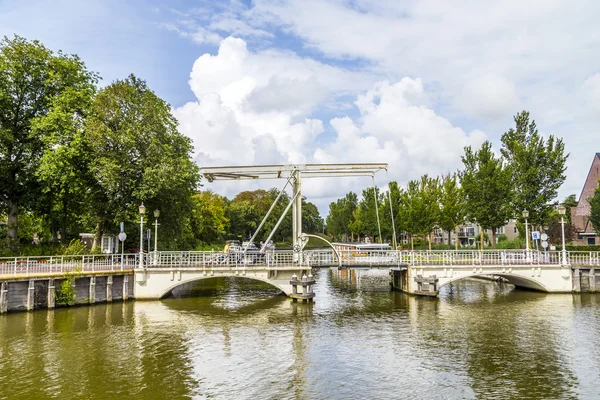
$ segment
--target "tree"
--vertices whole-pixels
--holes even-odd
[[[0,206],[7,211],[7,237],[10,247],[16,249],[16,244],[19,208],[29,208],[40,196],[40,187],[36,174],[40,159],[47,145],[42,135],[32,132],[32,125],[36,119],[45,117],[57,103],[56,99],[66,93],[87,92],[97,82],[97,76],[87,70],[84,64],[77,56],[54,53],[37,41],[29,41],[16,35],[12,40],[4,37],[0,44],[0,177]]]
[[[302,220],[303,232],[310,233],[318,233],[322,232],[324,226],[324,222],[320,215],[319,211],[315,204],[302,200]]]
[[[193,207],[188,221],[184,226],[188,231],[186,237],[187,241],[186,246],[192,248],[196,247],[201,243],[215,243],[222,239],[226,232],[229,222],[225,214],[226,198],[223,197],[211,191],[203,191],[193,195]]]
[[[456,174],[442,176],[440,195],[440,215],[438,223],[441,228],[448,232],[448,246],[450,246],[451,232],[459,225],[463,222],[466,215],[466,207],[464,195],[462,188],[459,185],[458,178]],[[456,241],[456,246],[458,246],[458,237]]]
[[[335,202],[330,203],[329,208],[329,213],[326,220],[327,231],[335,237],[339,237],[343,241],[345,236],[352,233],[351,227],[354,221],[354,213],[358,205],[358,199],[356,194],[352,192],[348,192],[344,198],[339,199]]]
[[[530,120],[530,114],[526,110],[514,116],[515,126],[501,136],[502,146],[501,152],[507,162],[511,172],[514,191],[511,200],[514,215],[521,216],[523,210],[527,209],[530,213],[529,221],[533,224],[541,225],[546,222],[553,208],[552,202],[556,198],[558,189],[565,180],[566,162],[569,154],[565,155],[564,144],[562,140],[550,135],[547,140],[539,134],[534,120]]]
[[[105,231],[114,231],[119,221],[134,221],[140,218],[137,212],[139,203],[144,202],[150,211],[156,208],[161,210],[161,230],[165,237],[177,238],[181,233],[183,225],[193,206],[192,196],[195,192],[199,180],[198,167],[191,159],[192,146],[191,140],[178,132],[177,123],[168,104],[149,89],[145,81],[131,75],[127,79],[116,81],[99,92],[95,98],[85,125],[85,138],[92,154],[91,172],[93,180],[88,189],[90,210],[96,225],[96,243]]]
[[[596,232],[596,233],[600,235],[600,186],[595,189],[594,195],[588,199],[590,206],[591,210],[589,219],[592,225]]]
[[[379,237],[379,225],[384,217],[383,214],[383,200],[377,187],[370,187],[362,191],[362,198],[358,205],[357,212],[354,213],[355,218],[354,227],[358,232],[357,233],[374,237]],[[378,219],[377,211],[379,211],[379,217]],[[382,241],[382,238],[377,239]]]
[[[496,246],[496,229],[505,225],[512,214],[510,203],[512,194],[511,177],[511,170],[505,166],[502,159],[494,156],[490,142],[486,141],[478,151],[474,152],[469,145],[465,149],[465,153],[462,159],[465,169],[460,174],[460,182],[465,195],[467,207],[467,214],[470,219],[476,221],[483,229],[492,229],[492,248]]]
[[[413,248],[413,235],[423,236],[424,242],[435,228],[440,216],[439,200],[440,192],[440,183],[438,178],[431,178],[427,175],[423,175],[420,180],[415,180],[409,181],[406,190],[400,193],[400,206],[396,218],[399,223],[399,227],[407,232],[411,237],[411,248]]]
[[[571,212],[572,208],[573,208],[577,207],[578,203],[577,199],[576,194],[571,194],[564,199],[562,203],[565,206],[566,212],[565,214],[569,224],[572,224],[572,217]]]

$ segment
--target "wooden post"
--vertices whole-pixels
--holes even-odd
[[[114,276],[110,275],[107,277],[106,290],[106,302],[112,302],[112,293],[113,281],[113,277]]]
[[[124,274],[123,279],[122,296],[122,300],[128,300],[128,288],[129,276]]]
[[[30,311],[34,309],[34,303],[35,283],[35,279],[34,281],[33,279],[29,281],[28,293],[27,291],[26,310]]]
[[[51,277],[48,281],[47,303],[47,308],[51,309],[55,308],[55,280]]]
[[[6,313],[8,310],[8,282],[4,281],[0,283],[0,314]]]

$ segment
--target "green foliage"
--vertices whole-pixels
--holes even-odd
[[[442,176],[439,201],[440,205],[440,212],[438,224],[441,228],[447,232],[454,231],[455,227],[463,223],[466,215],[467,207],[463,189],[460,187],[458,177],[456,174]]]
[[[520,249],[525,247],[525,241],[523,238],[517,237],[517,238],[510,240],[505,240],[499,241],[496,247],[498,249]]]
[[[575,194],[571,194],[564,199],[562,203],[565,207],[566,211],[565,217],[569,224],[573,223],[572,222],[572,217],[571,212],[572,208],[576,208],[578,204],[578,202],[577,198]]]
[[[504,226],[513,213],[509,203],[513,194],[511,182],[511,170],[504,166],[502,159],[498,158],[493,154],[490,142],[486,141],[479,150],[474,152],[470,146],[465,148],[465,154],[462,158],[465,169],[460,174],[461,185],[465,193],[469,219],[476,222],[485,229],[492,229],[492,246],[495,247],[495,232],[497,228]]]
[[[56,109],[69,94],[89,90],[97,80],[97,76],[87,70],[84,64],[77,56],[54,53],[37,41],[29,41],[16,35],[12,40],[6,37],[0,41],[0,177],[0,206],[7,212],[8,218],[7,240],[9,246],[15,250],[18,230],[18,215],[21,209],[27,210],[38,206],[42,197],[42,188],[36,175],[42,156],[49,145],[45,135],[35,129],[37,124]]]
[[[72,239],[68,246],[66,246],[62,252],[63,255],[78,255],[89,254],[89,252],[87,248],[83,242],[81,240],[77,239]]]
[[[556,197],[559,188],[565,179],[566,163],[567,157],[562,140],[550,135],[547,140],[539,134],[535,122],[531,120],[528,112],[524,111],[514,116],[515,126],[501,136],[502,146],[501,152],[508,164],[514,190],[510,198],[513,213],[520,218],[523,210],[530,210],[529,222],[535,225],[543,225],[547,220],[553,208],[552,203]]]
[[[439,202],[441,191],[439,178],[431,178],[425,174],[420,180],[414,180],[409,182],[406,190],[401,190],[399,193],[400,202],[396,216],[397,226],[410,235],[419,235],[424,237],[430,234],[435,228],[440,217],[440,202]]]
[[[94,184],[88,188],[91,194],[89,199],[98,237],[105,232],[115,232],[119,221],[135,221],[139,218],[138,205],[144,201],[149,211],[157,208],[161,210],[161,230],[165,238],[177,235],[181,230],[193,205],[192,196],[199,180],[198,167],[191,159],[192,141],[177,131],[177,123],[168,104],[149,89],[145,81],[131,75],[127,79],[116,81],[102,90],[96,95],[85,123],[85,137],[93,162],[89,165]]]
[[[329,208],[329,213],[326,219],[327,232],[337,239],[344,240],[353,233],[351,227],[355,219],[355,212],[358,206],[358,198],[356,194],[352,192],[348,192],[344,198],[339,199],[335,202],[330,203]]]
[[[77,267],[71,271],[64,274],[60,286],[55,288],[55,300],[56,304],[64,306],[70,306],[76,304],[76,293],[75,284],[76,280],[81,274],[81,267]]]
[[[600,235],[600,186],[595,189],[594,195],[588,199],[590,205],[591,211],[589,219],[592,225],[596,232]]]
[[[380,193],[378,187],[370,187],[363,190],[362,197],[354,213],[354,220],[351,224],[350,228],[352,233],[373,237],[375,241],[379,241],[379,229],[377,220],[378,216],[376,211],[379,211],[379,217],[380,223],[384,218],[384,208],[383,197]],[[377,201],[377,207],[375,204]]]

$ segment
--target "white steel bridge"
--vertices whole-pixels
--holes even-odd
[[[236,276],[263,281],[277,287],[289,296],[294,292],[291,280],[311,276],[311,268],[385,268],[391,271],[395,288],[411,293],[436,295],[440,287],[460,279],[481,275],[499,275],[518,286],[548,292],[576,292],[579,269],[588,269],[592,277],[600,267],[600,252],[568,252],[563,256],[561,252],[543,252],[520,250],[396,251],[354,251],[314,250],[306,249],[300,252],[289,250],[272,250],[264,252],[228,253],[212,251],[204,252],[154,252],[142,255],[141,261],[139,254],[119,255],[94,255],[0,258],[0,280],[39,278],[46,276],[60,277],[72,271],[82,274],[100,274],[111,271],[133,271],[135,276],[134,297],[140,299],[159,299],[176,287],[184,283],[216,277]],[[590,277],[590,285],[595,286],[595,281]]]

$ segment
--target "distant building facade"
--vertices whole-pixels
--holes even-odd
[[[595,189],[599,186],[600,172],[600,153],[596,153],[591,166],[580,196],[577,207],[571,209],[571,213],[572,223],[577,232],[576,238],[572,241],[574,245],[595,245],[600,244],[600,238],[596,233],[589,219],[591,208],[588,199],[594,195]]]

